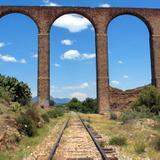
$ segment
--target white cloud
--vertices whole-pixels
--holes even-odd
[[[18,60],[14,57],[10,55],[4,55],[0,54],[0,60],[4,61],[2,62],[7,62],[18,63],[22,63],[22,64],[26,63],[26,60],[24,59]]]
[[[127,78],[126,79],[130,77],[127,75],[123,75],[123,78]]]
[[[61,59],[73,60],[82,59],[82,60],[85,59],[91,59],[95,58],[96,55],[94,53],[90,54],[85,53],[81,54],[78,50],[70,50],[66,51],[62,56],[61,54]]]
[[[49,0],[43,0],[44,5],[47,6],[61,6],[59,4],[52,2]]]
[[[123,64],[123,61],[122,60],[118,60],[119,65],[120,64]]]
[[[26,62],[26,60],[25,59],[21,59],[19,62],[23,64],[27,63]]]
[[[119,85],[120,82],[116,80],[114,80],[110,82],[114,85]]]
[[[96,55],[94,54],[89,54],[83,53],[85,54],[81,54],[82,59],[91,59],[95,58]]]
[[[54,67],[58,67],[56,68],[60,67],[60,64],[56,63],[55,62]]]
[[[80,53],[76,50],[68,50],[70,51],[66,51],[61,57],[61,59],[68,59],[69,60],[74,59],[78,59],[80,57]]]
[[[89,84],[86,82],[85,82],[81,84],[76,86],[66,86],[62,89],[71,90],[84,89],[89,87]]]
[[[0,48],[4,47],[6,44],[4,42],[0,42]]]
[[[1,55],[0,53],[0,60],[4,61],[5,62],[17,62],[16,58],[12,56],[8,55]]]
[[[111,7],[111,5],[107,3],[103,4],[102,4],[98,7],[102,7],[107,8]]]
[[[73,43],[74,42],[68,39],[65,39],[61,41],[62,44],[67,45],[72,45]]]
[[[88,96],[87,95],[86,93],[76,92],[72,93],[70,96],[70,98],[74,98],[75,97],[79,99],[81,101],[85,100]]]
[[[32,57],[34,58],[38,58],[38,54],[34,54]]]
[[[89,87],[89,84],[86,82],[85,82],[81,84],[80,87],[80,88],[84,89],[82,88],[85,88]]]
[[[73,33],[78,32],[79,32],[88,28],[91,24],[88,19],[87,19],[84,17],[74,14],[66,14],[68,15],[64,15],[59,18],[55,21],[53,25],[57,27],[63,28],[68,30]]]

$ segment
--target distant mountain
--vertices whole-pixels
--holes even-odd
[[[71,99],[67,98],[53,98],[51,95],[50,100],[53,100],[57,105],[64,104],[68,103]],[[38,101],[38,97],[33,97],[32,100],[33,102],[37,102]]]
[[[69,102],[70,102],[71,99],[67,98],[54,98],[54,102],[57,104],[65,104]]]

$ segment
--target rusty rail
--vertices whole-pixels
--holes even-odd
[[[67,126],[70,118],[68,118],[68,119],[65,123],[57,138],[55,143],[49,155],[48,160],[52,160],[57,148],[58,147],[63,134],[65,129]]]
[[[85,124],[83,120],[78,113],[77,114],[79,118],[86,130],[89,134],[94,143],[100,154],[102,158],[102,160],[108,160],[107,156],[106,155],[106,154],[98,143],[95,137],[91,131],[90,128],[88,128],[86,124]],[[69,117],[68,119],[65,123],[57,138],[55,143],[49,155],[48,160],[52,160],[57,148],[58,148],[59,144],[65,129],[66,129],[67,126],[70,119]]]
[[[90,128],[88,128],[86,124],[85,124],[83,120],[80,116],[81,115],[77,114],[79,117],[82,123],[89,134],[97,148],[100,154],[101,154],[102,160],[108,160],[107,156],[106,155],[106,154],[98,143],[95,137],[91,131]]]

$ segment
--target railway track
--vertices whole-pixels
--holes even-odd
[[[52,149],[48,158],[48,160],[118,160],[118,159],[114,154],[115,151],[111,148],[107,148],[103,146],[101,146],[102,142],[102,138],[93,128],[89,127],[79,115],[75,113],[72,113],[70,117],[65,123],[57,138],[57,139]]]

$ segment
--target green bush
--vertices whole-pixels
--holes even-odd
[[[49,117],[47,113],[45,113],[40,116],[43,118],[44,122],[49,123],[50,119],[49,121]]]
[[[50,110],[49,112],[48,110],[48,114],[50,118],[57,118],[58,117],[55,111],[54,110]]]
[[[121,114],[120,119],[121,120],[123,124],[127,123],[128,121],[134,119],[135,117],[136,119],[137,113],[131,110],[132,111],[126,111]]]
[[[160,109],[160,92],[153,86],[148,86],[144,88],[140,94],[138,98],[135,102],[132,107],[132,109],[138,112],[144,113],[144,112],[148,114],[151,113],[155,115],[159,115]]]
[[[30,137],[35,136],[37,134],[37,130],[35,122],[31,119],[31,117],[26,114],[22,114],[17,118],[18,130],[20,133],[24,133],[26,135]]]
[[[49,117],[52,118],[56,118],[60,116],[63,116],[64,114],[64,108],[56,107],[55,108],[49,111],[48,112]]]
[[[113,137],[109,140],[109,144],[112,145],[123,146],[127,144],[127,139],[124,137]]]
[[[11,99],[11,96],[9,92],[5,90],[1,85],[0,87],[0,97],[4,99],[6,102],[10,103]],[[1,83],[0,82],[0,84],[1,84]]]
[[[7,76],[8,77],[0,75],[0,97],[4,98],[10,101],[17,102],[22,105],[26,105],[30,103],[31,101],[31,91],[27,84],[26,84],[22,82],[20,82],[15,78]]]
[[[17,102],[12,102],[10,106],[12,111],[14,112],[18,112],[21,111],[22,108],[21,107],[19,103]]]
[[[141,153],[145,152],[145,143],[143,141],[139,141],[134,144],[134,149],[137,154],[143,154]]]
[[[35,123],[38,128],[38,124],[41,120],[40,117],[41,119],[39,112],[36,108],[35,108],[32,107],[28,109],[25,114],[27,114]]]
[[[113,120],[117,120],[117,115],[113,112],[111,112],[110,115],[110,119]]]

